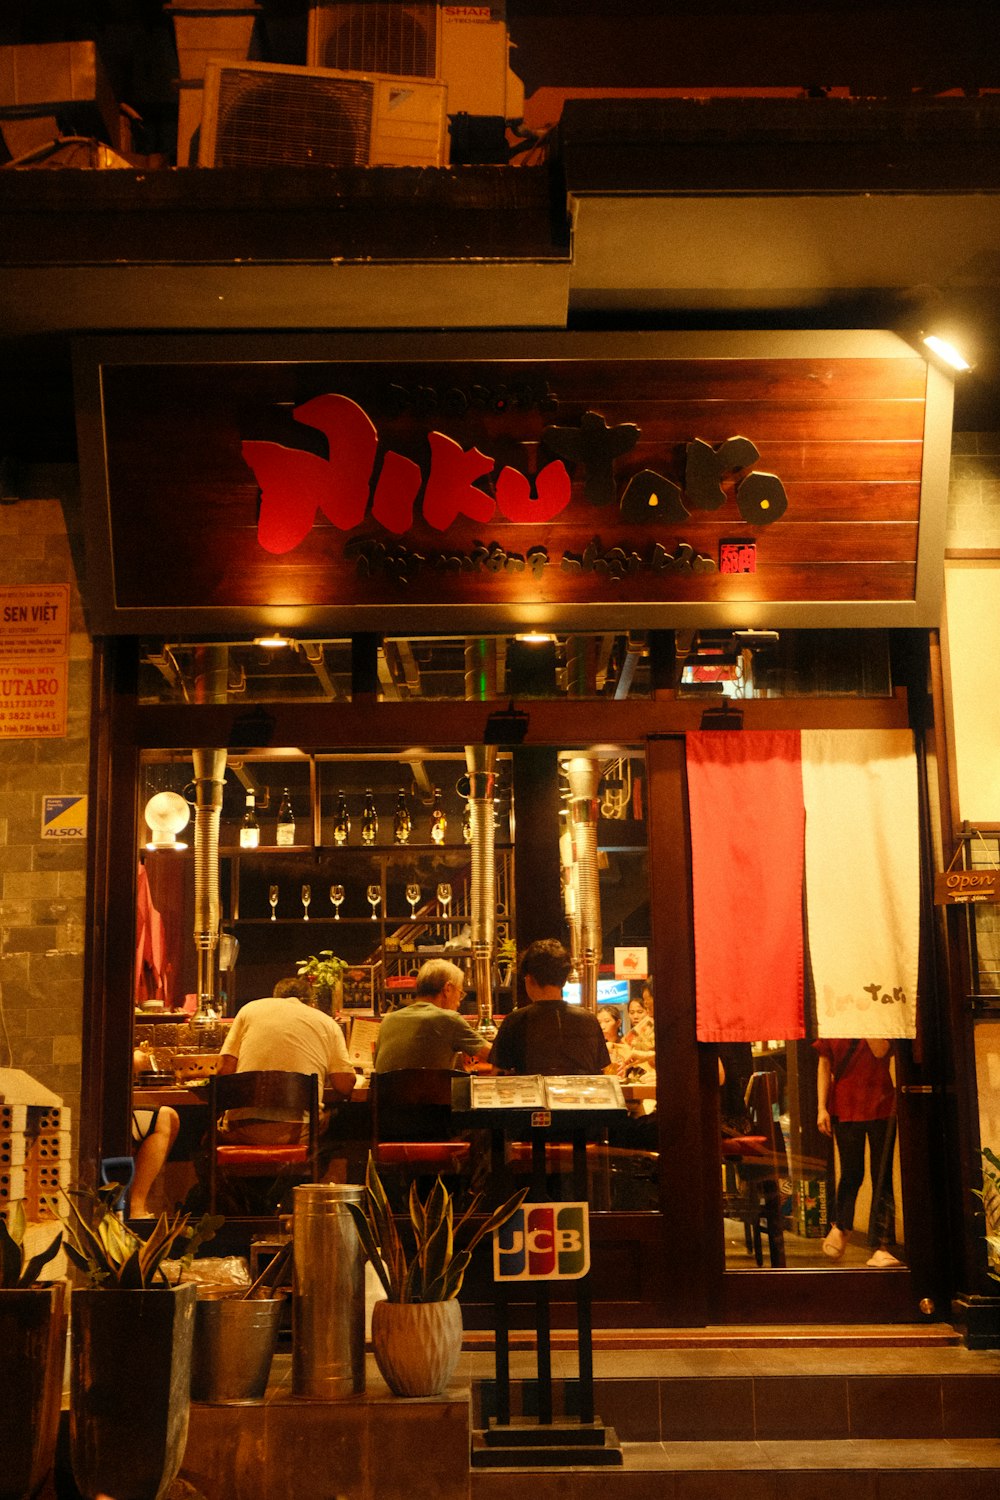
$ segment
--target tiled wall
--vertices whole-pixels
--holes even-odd
[[[1000,431],[994,432],[957,432],[953,435],[951,472],[945,546],[949,549],[1000,549]]]
[[[80,1099],[86,840],[65,844],[41,840],[42,797],[46,794],[84,794],[88,791],[91,645],[80,602],[81,540],[73,467],[32,472],[29,493],[0,507],[0,579],[4,584],[71,583],[71,629],[67,734],[61,738],[0,738],[0,1066],[22,1069],[61,1097],[77,1122]]]

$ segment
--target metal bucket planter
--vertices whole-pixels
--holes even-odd
[[[140,1290],[107,1288],[74,1290],[71,1301],[71,1374],[70,1451],[74,1479],[85,1496],[104,1494],[119,1500],[161,1500],[180,1469],[187,1441],[190,1401],[191,1360],[197,1287],[193,1284]]]
[[[402,1396],[432,1396],[443,1392],[455,1372],[461,1353],[463,1324],[460,1305],[455,1298],[444,1302],[415,1303],[377,1302],[373,1308],[372,1323],[372,1351],[379,1371],[394,1394]]]
[[[0,1500],[25,1500],[39,1489],[52,1466],[61,1406],[67,1313],[67,1285],[62,1280],[49,1286],[0,1290],[0,1496]]]
[[[192,1367],[191,1398],[195,1401],[209,1403],[249,1404],[263,1400],[278,1336],[283,1297],[256,1299],[234,1298],[200,1299],[197,1303]]]

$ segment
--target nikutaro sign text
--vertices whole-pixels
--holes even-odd
[[[944,417],[930,410],[946,401],[923,361],[892,335],[713,335],[682,339],[499,335],[346,339],[87,341],[79,350],[82,448],[96,628],[105,631],[226,629],[267,623],[323,631],[501,628],[506,622],[662,628],[689,623],[917,623],[918,614],[935,614],[943,496],[935,490]]]

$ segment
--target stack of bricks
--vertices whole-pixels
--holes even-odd
[[[60,1193],[69,1187],[71,1150],[70,1110],[61,1107],[0,1104],[0,1212],[7,1216],[18,1202],[22,1202],[27,1223],[57,1220],[62,1217],[65,1205]]]

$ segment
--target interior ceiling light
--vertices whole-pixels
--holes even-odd
[[[291,639],[276,633],[275,634],[264,636],[254,638],[254,644],[257,646],[267,650],[276,650],[285,648],[292,645]]]
[[[922,337],[923,344],[941,359],[951,368],[959,372],[965,372],[972,369],[972,365],[965,358],[954,344],[936,334],[927,334]]]
[[[190,807],[185,798],[174,792],[165,791],[154,794],[148,801],[144,810],[144,818],[153,835],[145,847],[149,850],[169,850],[180,851],[188,848],[187,844],[178,840],[176,835],[184,829],[190,820]]]
[[[557,641],[557,637],[552,634],[539,631],[533,631],[516,635],[515,639],[520,642],[528,644],[544,644]]]

